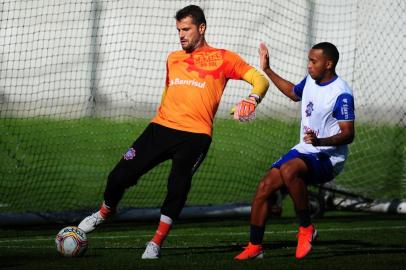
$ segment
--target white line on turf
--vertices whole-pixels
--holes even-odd
[[[352,231],[366,231],[387,230],[391,230],[406,229],[406,226],[379,226],[375,227],[362,227],[340,228],[335,228],[321,229],[317,228],[317,232],[329,232]],[[248,235],[248,232],[238,232],[208,233],[192,233],[184,232],[186,233],[178,234],[174,233],[169,235],[172,237],[187,237],[185,236],[202,237],[211,236],[215,237],[227,235],[233,236],[244,235]],[[53,241],[55,237],[41,238],[32,237],[28,239],[26,235],[24,239],[8,239],[0,240],[0,244],[7,243],[12,243],[36,241]],[[151,237],[152,234],[133,234],[129,235],[124,235],[102,236],[90,236],[91,239],[121,239],[125,238],[146,237]],[[276,231],[268,231],[264,234],[296,234],[298,230],[280,230]],[[9,246],[2,246],[5,247],[11,247]]]

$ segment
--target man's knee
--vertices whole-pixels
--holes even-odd
[[[294,183],[298,180],[302,181],[303,179],[307,177],[308,173],[308,169],[307,165],[302,159],[296,158],[295,158],[283,164],[280,168],[280,174],[284,184],[288,187],[293,183]]]
[[[266,200],[271,194],[273,192],[277,189],[278,189],[278,185],[279,186],[275,178],[273,178],[268,175],[262,179],[259,183],[257,187],[257,190],[255,198],[259,200]]]
[[[178,219],[179,216],[186,202],[187,198],[187,193],[173,193],[171,194],[167,194],[167,196],[161,208],[161,213],[167,216],[168,216],[174,220]]]
[[[282,165],[280,168],[280,173],[283,181],[286,186],[288,186],[292,183],[293,179],[295,179],[296,174],[294,170],[291,166],[286,165]]]
[[[297,181],[303,181],[303,176],[306,175],[306,174],[294,166],[291,166],[288,164],[284,165],[282,165],[280,169],[281,177],[285,186],[289,188],[290,185],[297,183]]]
[[[107,205],[112,207],[116,207],[121,199],[126,189],[136,184],[138,177],[131,174],[131,171],[124,168],[118,164],[110,173],[107,178],[107,182],[104,193],[104,199]]]
[[[123,166],[122,162],[120,162],[110,173],[108,176],[107,186],[119,186],[125,189],[136,184],[138,180],[139,176],[132,170],[126,166]]]

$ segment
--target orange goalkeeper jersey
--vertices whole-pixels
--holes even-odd
[[[167,61],[166,92],[156,115],[152,120],[152,122],[174,129],[191,132],[212,135],[213,120],[216,113],[226,84],[229,79],[242,79],[245,73],[252,68],[241,57],[234,53],[223,49],[218,49],[210,47],[202,47],[190,53],[183,51],[175,51],[169,55]]]

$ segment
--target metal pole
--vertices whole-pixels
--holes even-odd
[[[97,67],[99,60],[99,48],[100,46],[98,36],[101,9],[101,5],[99,0],[92,0],[91,7],[91,27],[92,31],[91,38],[91,46],[90,59],[91,66],[90,89],[90,95],[89,100],[90,112],[90,116],[93,117],[96,115],[96,108],[98,87],[97,74]]]
[[[306,53],[306,55],[308,51],[314,44],[314,23],[315,9],[315,5],[314,0],[307,0],[308,11],[307,18],[307,36],[306,45],[307,43]],[[307,67],[306,69],[306,74],[307,72]],[[304,58],[307,59],[307,58],[308,57]]]

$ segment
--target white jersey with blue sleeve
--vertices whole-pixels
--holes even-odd
[[[342,170],[348,154],[348,149],[347,145],[335,146],[314,146],[310,144],[306,144],[303,140],[305,132],[312,130],[318,138],[323,138],[332,136],[340,133],[339,121],[355,121],[354,106],[354,100],[352,91],[346,82],[339,76],[334,77],[331,81],[324,83],[318,83],[309,75],[292,89],[301,102],[301,117],[300,142],[292,148],[300,152],[305,154],[324,153],[328,155],[333,166],[334,175],[337,175]]]

